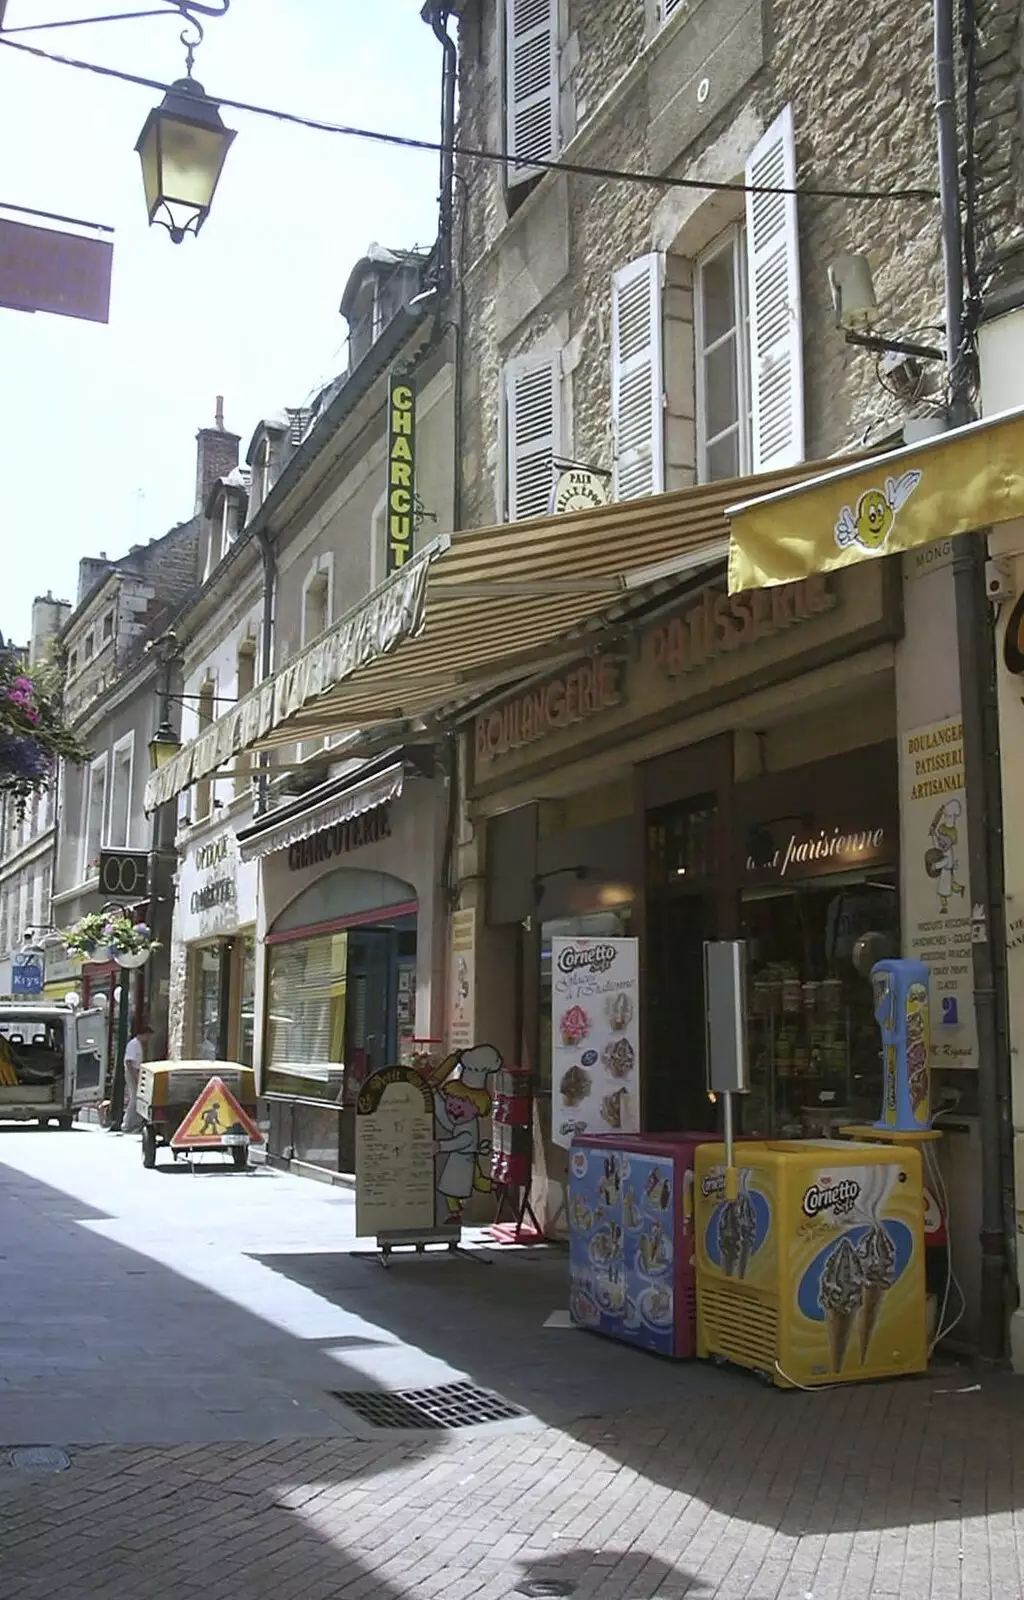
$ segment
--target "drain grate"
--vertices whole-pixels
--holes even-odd
[[[39,1447],[25,1447],[12,1450],[9,1454],[9,1463],[15,1469],[27,1472],[57,1473],[69,1469],[71,1464],[69,1455],[61,1448]]]
[[[499,1395],[466,1382],[414,1390],[386,1392],[374,1391],[331,1391],[334,1396],[373,1427],[384,1429],[456,1429],[509,1420],[523,1416],[525,1412]]]

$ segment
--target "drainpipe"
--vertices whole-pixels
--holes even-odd
[[[1012,1188],[1007,1215],[1007,1186],[1012,1184],[1012,1136],[1005,955],[1005,917],[1001,778],[998,732],[994,627],[984,582],[985,540],[983,531],[974,531],[953,538],[953,571],[961,693],[971,909],[973,991],[978,1043],[978,1100],[981,1153],[981,1225],[980,1354],[987,1362],[998,1363],[1005,1357],[1008,1293],[1014,1248]],[[954,52],[954,0],[934,0],[934,64],[944,276],[947,364],[952,426],[962,426],[971,416],[966,319],[963,301],[963,246],[959,189]]]
[[[263,595],[263,611],[261,637],[260,681],[264,682],[271,676],[273,660],[273,629],[276,574],[276,565],[273,541],[266,529],[258,528],[257,534],[264,570]],[[259,774],[258,781],[256,814],[261,815],[267,810],[270,752],[261,752],[258,757]]]
[[[454,151],[458,58],[456,44],[448,34],[449,8],[435,0],[426,0],[421,12],[422,19],[430,25],[443,50],[439,214],[437,287],[438,291],[437,331],[449,328],[454,336],[453,411],[452,445],[453,449],[453,529],[462,527],[462,465],[463,409],[462,401],[463,335],[465,300],[464,275],[465,229],[463,225],[460,239],[458,281],[458,310],[454,321],[442,321],[445,305],[453,286],[454,190],[456,182],[464,182],[455,172]]]
[[[452,258],[455,107],[456,103],[457,49],[447,30],[450,9],[436,0],[427,0],[420,15],[431,27],[443,50],[439,211],[439,253],[437,285],[440,299],[444,299],[451,286]]]

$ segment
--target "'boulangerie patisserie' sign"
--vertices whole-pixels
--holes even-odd
[[[552,1135],[556,1144],[568,1147],[574,1134],[639,1130],[638,941],[634,938],[584,938],[554,937],[551,950],[552,1038]]]

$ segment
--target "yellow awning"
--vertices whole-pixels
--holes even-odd
[[[148,812],[194,782],[212,774],[239,753],[425,717],[447,705],[472,698],[562,656],[579,655],[587,628],[599,627],[614,606],[645,585],[724,562],[728,549],[727,506],[754,483],[769,492],[821,472],[823,463],[808,463],[754,479],[730,480],[585,511],[454,533],[437,539],[280,670],[254,690],[149,778],[145,803]]]
[[[1024,409],[992,416],[917,444],[817,476],[796,486],[730,506],[729,593],[771,587],[894,553],[1024,515]]]

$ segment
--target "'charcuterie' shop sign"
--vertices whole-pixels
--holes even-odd
[[[583,661],[569,671],[515,697],[477,717],[475,725],[475,747],[478,766],[541,739],[553,732],[568,728],[622,702],[624,690],[624,661],[607,653]]]
[[[389,380],[388,396],[387,523],[387,571],[389,575],[405,564],[413,552],[415,497],[415,389],[409,380],[392,374]]]

